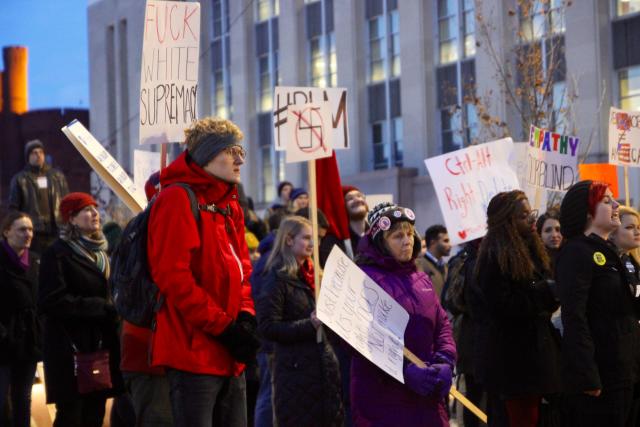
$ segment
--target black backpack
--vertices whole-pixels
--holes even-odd
[[[109,280],[111,294],[117,312],[125,320],[137,326],[146,328],[155,329],[155,314],[162,306],[164,299],[150,275],[148,267],[147,250],[147,239],[148,223],[152,206],[157,196],[150,201],[144,210],[131,220],[124,230],[119,244],[114,251],[111,258],[111,274]],[[192,212],[197,222],[200,222],[200,208],[195,194],[188,184],[177,183],[173,184],[185,189],[189,198]]]

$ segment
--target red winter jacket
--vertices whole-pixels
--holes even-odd
[[[161,191],[151,210],[148,232],[148,252],[150,272],[165,301],[157,316],[157,327],[152,340],[152,365],[169,367],[195,373],[225,376],[240,375],[245,366],[235,361],[224,346],[215,339],[235,318],[241,309],[255,315],[249,281],[251,265],[244,235],[244,221],[236,187],[212,176],[187,158],[185,152],[161,172]],[[230,205],[231,215],[226,218],[220,213],[200,211],[201,218],[198,225],[192,212],[187,192],[179,186],[166,187],[175,183],[190,184],[201,204],[215,204],[223,209]]]

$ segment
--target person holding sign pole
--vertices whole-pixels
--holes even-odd
[[[360,241],[356,261],[359,267],[410,314],[404,337],[404,346],[427,364],[424,369],[405,360],[403,371],[404,385],[391,377],[359,353],[353,351],[351,369],[351,406],[353,425],[358,426],[387,426],[391,425],[437,427],[449,425],[445,399],[451,387],[453,371],[457,355],[451,327],[445,312],[427,274],[417,271],[415,261],[421,250],[420,238],[414,229],[415,215],[412,210],[390,203],[379,203],[368,213],[370,228]]]
[[[562,233],[567,242],[558,255],[556,267],[556,277],[562,307],[563,339],[563,373],[567,404],[568,423],[575,427],[592,426],[624,427],[632,417],[633,387],[637,379],[638,356],[637,352],[639,325],[630,283],[617,249],[607,241],[620,225],[619,208],[607,183],[585,180],[575,184],[569,189],[562,202],[560,220]]]
[[[281,427],[323,427],[342,426],[344,415],[339,366],[334,350],[327,339],[317,342],[317,329],[322,325],[315,315],[314,280],[314,268],[311,258],[313,251],[311,223],[304,217],[292,216],[283,220],[277,233],[275,243],[267,262],[261,291],[256,303],[259,331],[264,338],[275,344],[272,373],[273,383],[274,425]]]
[[[476,267],[477,282],[486,302],[486,323],[482,343],[478,343],[478,352],[484,356],[483,381],[494,405],[498,408],[497,397],[503,400],[510,427],[537,427],[542,397],[560,392],[559,350],[561,337],[550,321],[551,315],[558,307],[558,301],[554,294],[548,256],[535,227],[537,213],[531,210],[528,199],[522,190],[499,193],[490,200],[487,210],[487,233],[480,246]]]

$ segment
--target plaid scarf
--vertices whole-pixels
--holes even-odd
[[[98,268],[105,276],[108,280],[110,273],[110,268],[109,259],[106,251],[108,244],[103,235],[96,239],[82,235],[74,238],[65,233],[61,233],[62,240],[69,244],[74,251],[79,255],[95,263]]]

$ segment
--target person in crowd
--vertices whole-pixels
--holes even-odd
[[[25,159],[27,163],[24,169],[11,178],[9,193],[9,208],[27,213],[33,221],[34,229],[34,236],[30,250],[41,254],[58,236],[58,227],[60,223],[59,206],[61,199],[69,193],[68,185],[64,174],[46,163],[44,145],[39,139],[28,141],[24,148]]]
[[[309,197],[308,193],[305,189],[301,188],[295,188],[290,192],[289,210],[292,212],[298,211],[300,209],[307,208],[309,205]]]
[[[87,193],[70,193],[60,201],[60,216],[63,223],[60,237],[42,255],[39,278],[38,308],[44,316],[43,353],[47,403],[56,403],[55,427],[69,426],[98,427],[102,426],[107,398],[119,395],[123,390],[123,382],[119,368],[120,350],[117,329],[118,325],[116,311],[110,300],[107,282],[110,270],[109,259],[106,253],[107,243],[100,229],[100,217],[95,200]],[[111,386],[98,391],[81,393],[75,357],[104,350],[108,351],[109,371]]]
[[[252,264],[253,265],[257,262],[260,257],[260,253],[258,251],[259,241],[255,234],[247,229],[245,231],[245,238],[249,252],[249,256]]]
[[[318,230],[318,237],[321,241],[326,236],[329,228],[329,223],[324,213],[319,209],[317,210]],[[293,215],[300,216],[305,218],[311,221],[310,213],[308,207],[307,207],[294,212]]]
[[[573,426],[599,426],[622,427],[633,417],[633,386],[637,380],[638,352],[638,318],[634,305],[634,298],[624,264],[615,247],[606,241],[620,225],[619,206],[606,183],[586,180],[574,184],[568,191],[561,204],[560,220],[562,236],[568,240],[559,253],[556,264],[556,279],[562,306],[563,340],[563,374],[567,405],[568,422]]]
[[[538,218],[536,222],[536,229],[542,240],[550,259],[552,274],[555,266],[555,260],[563,241],[563,237],[561,233],[561,229],[559,220],[560,214],[558,210],[552,208]]]
[[[427,250],[425,256],[416,258],[416,263],[418,270],[426,273],[430,276],[433,287],[439,298],[441,295],[447,278],[448,268],[445,258],[449,256],[452,248],[446,227],[440,225],[433,225],[426,230],[425,235]]]
[[[328,340],[316,343],[317,331],[321,324],[315,314],[315,285],[312,259],[313,249],[311,222],[302,217],[292,216],[285,219],[278,230],[275,242],[265,268],[265,277],[262,291],[257,300],[258,329],[264,338],[274,343],[273,370],[273,400],[275,424],[280,427],[309,426],[327,427],[342,426],[344,414],[338,361]]]
[[[255,331],[255,314],[249,281],[251,264],[244,236],[244,218],[238,199],[237,185],[240,181],[240,170],[247,154],[241,145],[242,131],[230,120],[208,117],[196,121],[185,132],[186,150],[161,173],[160,179],[162,188],[151,209],[148,226],[148,256],[150,273],[164,300],[156,315],[156,329],[152,338],[151,365],[166,367],[170,388],[170,395],[174,425],[178,427],[245,426],[247,422],[245,364],[254,360],[259,344]],[[178,183],[188,184],[195,194],[200,206],[200,220],[194,218],[188,194]]]
[[[489,392],[503,397],[510,427],[536,427],[539,419],[539,409],[543,396],[560,392],[559,350],[560,336],[550,322],[551,315],[559,306],[553,292],[549,260],[541,240],[535,229],[536,218],[524,193],[516,190],[497,194],[490,200],[487,210],[487,233],[481,244],[476,264],[477,283],[483,294],[487,304],[488,326],[486,341],[478,346],[486,361],[485,386]]]
[[[253,199],[245,194],[242,184],[238,184],[238,200],[243,211],[244,219],[246,228],[255,235],[258,240],[262,240],[266,235],[268,231],[267,228],[267,223],[260,218],[258,216],[254,209]]]
[[[37,298],[38,275],[40,262],[39,256],[29,250],[33,237],[33,224],[27,213],[12,211],[7,214],[2,222],[2,237],[0,253],[0,401],[3,409],[5,400],[10,396],[13,422],[14,427],[30,427],[31,393],[37,363],[41,358],[41,330],[36,308]],[[0,419],[6,420],[9,414],[1,414]]]
[[[257,355],[258,369],[260,377],[260,382],[254,415],[255,427],[269,427],[273,426],[272,392],[272,379],[271,370],[273,351],[273,345],[262,337],[260,349]],[[265,278],[263,272],[274,243],[277,231],[283,219],[291,214],[288,210],[281,208],[274,211],[269,217],[269,225],[270,233],[259,243],[258,250],[260,257],[254,266],[250,279],[252,294],[254,301],[258,300],[262,291]]]
[[[634,209],[630,207],[622,206],[618,208],[621,225],[610,235],[609,240],[616,245],[620,253],[625,269],[631,276],[640,278],[640,214]],[[635,297],[640,297],[640,290],[633,289],[633,293]],[[639,282],[637,280],[631,283]]]
[[[283,181],[279,183],[277,189],[278,199],[267,209],[264,215],[264,222],[268,225],[270,216],[275,212],[282,209],[288,209],[289,205],[291,192],[294,188],[293,184],[288,181]]]
[[[456,350],[451,327],[427,274],[417,271],[415,261],[420,251],[420,238],[414,229],[415,219],[414,211],[389,203],[380,203],[367,215],[370,228],[360,242],[356,261],[360,268],[409,313],[409,319],[404,338],[404,345],[428,366],[422,368],[413,363],[404,361],[404,385],[391,377],[359,353],[353,352],[351,368],[351,406],[353,425],[358,426],[380,426],[397,425],[433,427],[449,425],[445,400],[452,383],[452,373],[456,358]]]

